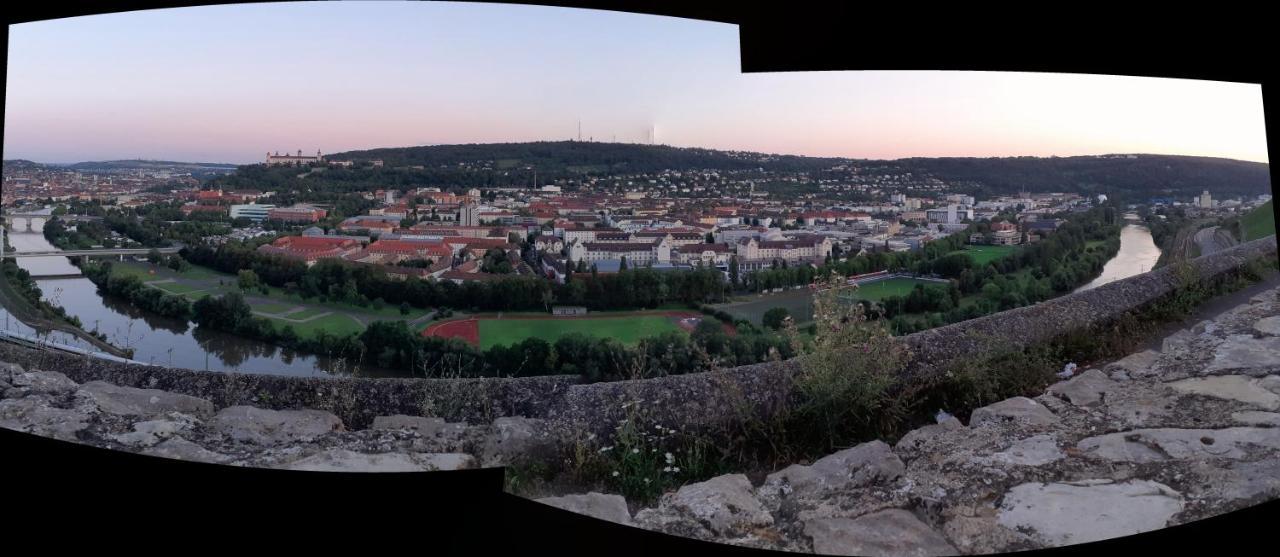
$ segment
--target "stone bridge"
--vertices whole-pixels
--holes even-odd
[[[24,229],[28,231],[34,230],[34,224],[37,220],[42,224],[55,217],[49,214],[29,213],[13,213],[0,215],[3,219],[4,223],[4,227],[11,229],[20,222],[23,223]],[[103,221],[102,217],[78,215],[61,215],[56,218],[63,221],[83,222],[96,221]]]

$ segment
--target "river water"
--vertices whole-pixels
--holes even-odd
[[[134,349],[133,359],[160,365],[214,371],[227,371],[300,376],[321,376],[350,375],[349,364],[311,355],[292,352],[276,346],[220,332],[206,330],[182,320],[159,316],[134,307],[126,301],[100,295],[95,285],[86,278],[64,278],[60,279],[36,279],[44,298],[78,317],[86,330],[97,330],[106,334],[108,342],[118,347]],[[33,330],[0,307],[0,323],[9,331],[41,336],[53,341],[93,350],[92,345],[72,335],[58,331]],[[35,275],[62,274],[78,274],[79,270],[64,256],[19,258],[17,264]],[[36,222],[35,231],[15,230],[6,235],[15,252],[56,250],[45,238]],[[387,375],[386,370],[366,370],[362,374]]]
[[[1120,248],[1115,256],[1105,264],[1101,274],[1091,282],[1079,288],[1075,292],[1085,291],[1112,282],[1152,270],[1162,252],[1155,244],[1149,229],[1142,225],[1133,223],[1137,219],[1136,215],[1126,214],[1125,219],[1131,221],[1122,228],[1120,238]]]

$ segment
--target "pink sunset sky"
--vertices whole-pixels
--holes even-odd
[[[259,161],[267,151],[327,152],[412,145],[571,139],[581,133],[598,141],[644,142],[651,126],[662,144],[808,155],[890,159],[917,156],[1063,156],[1114,153],[1162,153],[1268,161],[1261,90],[1259,85],[1184,80],[1090,75],[974,72],[821,72],[741,74],[736,26],[675,18],[563,8],[436,2],[329,2],[207,6],[93,16],[11,25],[3,157],[55,162],[130,158],[243,163]]]

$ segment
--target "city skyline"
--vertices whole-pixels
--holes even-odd
[[[1219,157],[1268,163],[1260,85],[1099,75],[976,72],[880,71],[741,74],[736,25],[583,9],[454,3],[363,2],[208,6],[90,16],[10,26],[4,157],[50,163],[121,159],[238,163],[260,162],[265,152],[325,152],[437,144],[555,141],[578,138],[579,121],[583,140],[649,143],[686,147],[855,158],[1065,156],[1140,153]]]

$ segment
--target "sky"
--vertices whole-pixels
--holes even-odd
[[[657,144],[804,155],[883,159],[941,156],[1065,156],[1119,153],[1154,153],[1221,157],[1268,162],[1260,85],[1172,79],[1046,73],[883,71],[741,73],[736,25],[676,18],[569,8],[436,2],[321,2],[208,6],[110,14],[10,25],[3,156],[49,163],[138,158],[202,162],[259,163],[268,151],[315,153],[419,145],[572,139],[579,135],[598,141],[647,142],[652,128]]]

